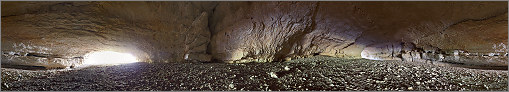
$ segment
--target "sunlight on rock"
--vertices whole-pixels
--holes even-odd
[[[84,65],[95,65],[112,64],[121,64],[139,62],[137,59],[137,58],[132,55],[128,53],[122,53],[110,51],[101,51],[97,52],[94,52],[87,54],[84,61]]]

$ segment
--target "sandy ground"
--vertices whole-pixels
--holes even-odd
[[[487,70],[471,69],[456,67],[446,67],[420,63],[393,61],[377,61],[361,59],[345,59],[320,56],[298,59],[286,62],[260,63],[233,64],[217,63],[170,63],[166,64],[150,63],[137,63],[109,66],[97,66],[75,69],[43,70],[25,70],[2,68],[2,90],[159,90],[163,91],[174,90],[270,90],[372,90],[487,90],[507,90],[508,82],[507,70]]]

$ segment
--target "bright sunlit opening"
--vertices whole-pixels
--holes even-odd
[[[96,52],[90,53],[85,56],[84,65],[95,65],[112,64],[121,64],[138,62],[137,58],[132,55],[128,53],[122,53],[110,51],[99,51],[101,52]]]

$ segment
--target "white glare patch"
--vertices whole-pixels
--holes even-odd
[[[111,64],[116,64],[131,63],[138,62],[137,58],[130,54],[126,53],[122,53],[110,51],[99,51],[101,52],[96,52],[90,53],[85,56],[84,65],[94,65]]]

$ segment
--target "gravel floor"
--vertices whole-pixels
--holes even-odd
[[[43,70],[23,70],[2,68],[2,90],[160,90],[164,91],[173,90],[270,90],[274,91],[277,90],[507,90],[508,82],[507,70],[483,70],[454,67],[443,67],[426,64],[418,63],[395,61],[376,61],[361,59],[346,59],[318,56],[316,57],[298,59],[286,62],[262,63],[231,64],[217,63],[178,63],[160,64],[138,63],[110,66],[98,66],[79,69]]]

